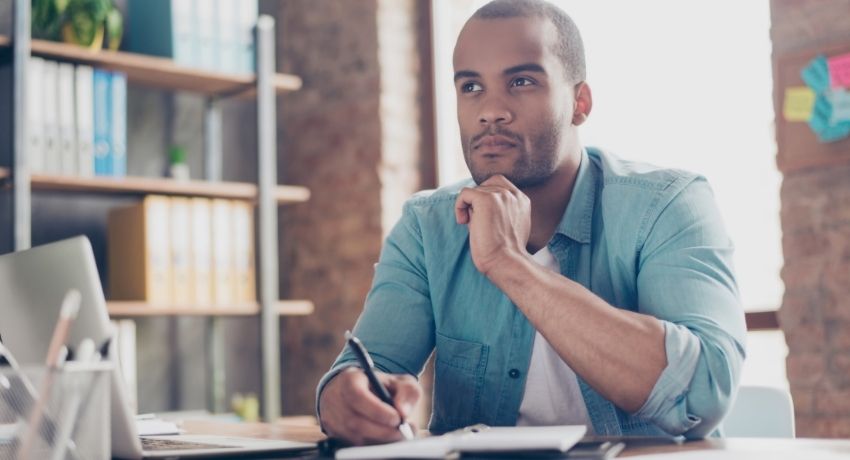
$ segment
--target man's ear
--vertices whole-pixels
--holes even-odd
[[[578,126],[584,123],[587,119],[592,109],[592,95],[590,87],[586,82],[579,82],[574,89],[575,98],[572,122],[573,125]]]

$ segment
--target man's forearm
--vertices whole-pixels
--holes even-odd
[[[666,357],[664,325],[657,319],[650,316],[615,308],[576,282],[542,267],[526,256],[507,257],[487,275],[519,308],[571,368],[601,394],[616,405],[629,412],[635,412],[644,404],[667,363]]]

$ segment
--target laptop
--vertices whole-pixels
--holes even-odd
[[[82,294],[81,308],[72,326],[67,345],[74,346],[87,336],[100,345],[110,336],[111,327],[91,245],[87,237],[81,236],[26,250],[0,256],[0,293],[4,294],[0,307],[0,339],[22,366],[44,364],[50,338],[58,316],[61,302],[67,290],[76,289]],[[139,437],[136,430],[135,415],[130,409],[116,365],[111,375],[111,409],[112,453],[114,457],[134,459],[145,458],[210,456],[232,456],[259,453],[308,451],[316,448],[316,443],[203,435],[183,435]],[[115,363],[115,354],[111,352],[109,359]]]

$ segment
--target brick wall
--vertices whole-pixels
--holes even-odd
[[[311,202],[288,209],[281,216],[281,273],[282,295],[313,300],[317,311],[309,317],[285,319],[282,330],[283,410],[285,415],[313,413],[315,385],[341,349],[343,330],[353,327],[371,283],[374,263],[378,260],[384,234],[400,215],[401,203],[416,190],[433,185],[433,179],[422,177],[422,171],[433,171],[429,144],[430,114],[430,59],[418,52],[427,46],[427,2],[366,0],[351,1],[323,0],[296,0],[277,3],[278,70],[299,74],[305,82],[302,90],[279,98],[279,178],[287,183],[305,185],[312,190]]]
[[[798,437],[850,437],[850,162],[825,166],[812,166],[785,170],[781,193],[784,263],[782,275],[786,290],[779,316],[789,349],[787,370],[795,405]],[[771,0],[773,63],[801,51],[826,49],[838,43],[845,43],[850,49],[850,30],[847,20],[850,15],[850,0],[813,1],[791,0]],[[780,156],[802,165],[819,146],[813,145],[810,149],[784,146],[780,141]],[[831,155],[845,156],[850,149],[850,141],[842,141],[831,148]],[[783,125],[777,122],[778,134],[782,138]],[[781,115],[781,106],[777,106],[777,113]]]

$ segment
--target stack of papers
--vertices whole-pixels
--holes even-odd
[[[173,422],[151,417],[141,417],[136,419],[136,425],[138,436],[170,435],[181,434],[183,431]]]

